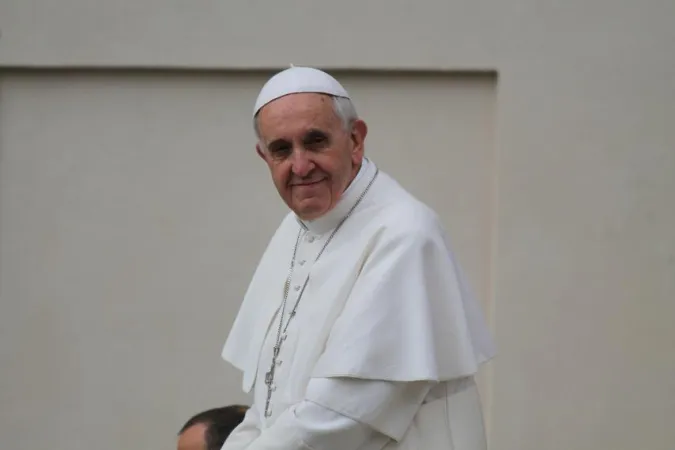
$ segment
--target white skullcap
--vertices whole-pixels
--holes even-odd
[[[274,100],[289,94],[300,93],[320,93],[340,97],[349,98],[349,94],[337,80],[328,74],[320,70],[308,67],[292,67],[278,73],[268,80],[261,90],[255,103],[253,114],[254,117],[262,107]]]

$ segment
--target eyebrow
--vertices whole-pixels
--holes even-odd
[[[312,128],[305,133],[302,138],[303,142],[313,138],[320,137],[330,139],[330,133],[321,129],[316,128]],[[290,145],[292,144],[290,140],[283,138],[279,138],[270,142],[266,145],[268,149],[272,149],[286,145]]]
[[[280,138],[281,139],[276,139],[266,144],[267,149],[274,149],[278,147],[280,147],[284,145],[289,145],[290,143],[291,142],[286,139]]]
[[[318,129],[310,129],[305,135],[302,140],[305,140],[309,138],[320,137],[328,138],[330,136],[328,132]]]

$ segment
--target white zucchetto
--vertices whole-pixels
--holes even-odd
[[[293,66],[276,74],[268,80],[261,90],[256,100],[253,114],[254,118],[261,108],[274,100],[287,95],[297,93],[317,93],[326,94],[338,97],[350,98],[348,93],[340,83],[330,75],[318,69],[307,67],[295,67]]]

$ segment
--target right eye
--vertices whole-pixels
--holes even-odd
[[[273,157],[278,158],[280,158],[285,157],[289,155],[292,149],[289,145],[283,145],[279,146],[276,146],[272,148],[270,148],[270,153]]]

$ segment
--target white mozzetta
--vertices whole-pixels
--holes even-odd
[[[259,417],[263,429],[289,427],[288,411],[307,400],[309,383],[321,379],[349,379],[367,381],[401,383],[427,382],[434,386],[415,416],[401,420],[399,415],[375,414],[368,395],[338,396],[310,393],[317,402],[354,420],[368,424],[394,441],[411,439],[421,445],[438,441],[439,436],[452,436],[445,428],[452,428],[450,407],[462,406],[459,416],[474,441],[482,445],[482,420],[479,400],[471,378],[482,364],[494,356],[494,347],[479,309],[469,292],[446,241],[445,234],[435,214],[381,170],[370,189],[316,263],[312,263],[316,253],[337,224],[356,202],[377,172],[375,163],[366,164],[336,207],[316,221],[300,223],[293,213],[285,218],[272,239],[259,264],[222,353],[223,357],[243,372],[243,389],[248,392],[255,386],[255,403],[259,411],[264,410],[266,393],[265,377],[272,354],[279,307],[294,245],[300,231],[299,261],[308,261],[293,275],[288,302],[293,305],[299,290],[294,289],[309,275],[309,280],[295,317],[288,328],[279,358],[269,417]],[[437,430],[441,435],[421,437],[419,430]],[[408,432],[412,424],[417,432]]]

